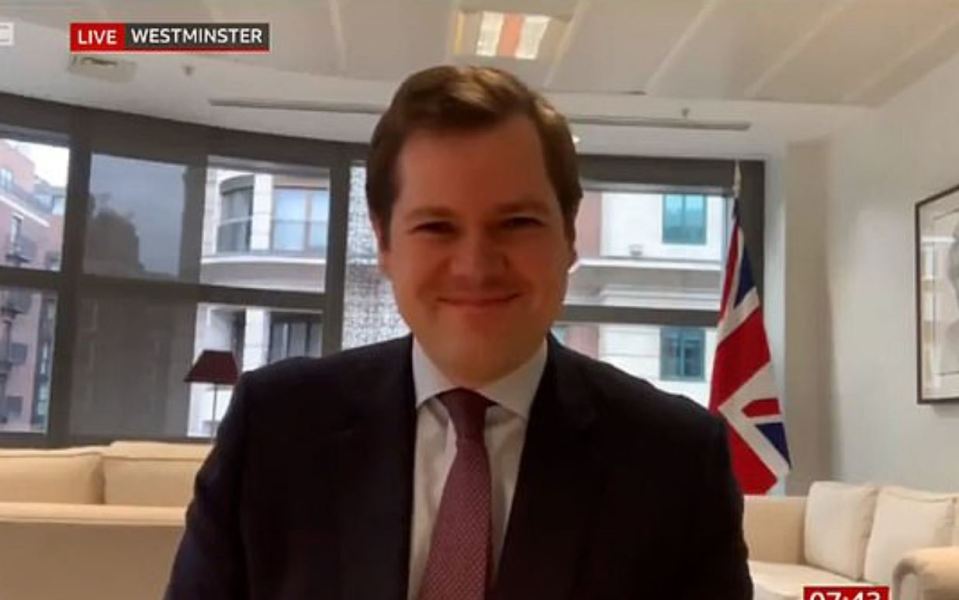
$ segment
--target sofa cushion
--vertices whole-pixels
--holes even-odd
[[[949,545],[952,539],[955,513],[955,495],[929,493],[891,486],[882,488],[878,495],[872,529],[867,548],[864,569],[864,579],[885,585],[892,585],[894,567],[906,554],[916,549]]]
[[[854,580],[861,579],[863,574],[865,550],[872,524],[877,488],[871,485],[853,485],[836,482],[814,482],[811,487],[807,498],[804,531],[804,550],[805,562],[810,566],[824,569]]]
[[[754,588],[754,600],[802,600],[804,586],[813,585],[823,585],[854,586],[863,584],[828,571],[803,565],[754,561],[749,561],[749,568]]]
[[[90,504],[103,503],[103,476],[101,466],[103,447],[92,446],[57,450],[33,449],[0,450],[0,502],[32,502]]]
[[[183,444],[122,441],[111,444],[104,452],[103,461],[105,484],[105,503],[113,505],[162,506],[186,506],[192,498],[194,479],[198,470],[212,447],[207,444]]]

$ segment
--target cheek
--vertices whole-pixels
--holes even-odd
[[[558,293],[562,293],[566,280],[568,271],[566,253],[561,249],[543,250],[541,246],[536,251],[523,253],[515,257],[514,270],[526,281],[529,286],[542,294],[551,296]]]

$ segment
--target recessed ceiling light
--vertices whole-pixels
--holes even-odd
[[[573,134],[572,137],[574,144],[579,144],[581,140],[580,136]]]
[[[551,54],[561,38],[566,26],[567,22],[559,18],[545,15],[491,11],[465,10],[458,14],[454,36],[454,54],[507,58],[522,60],[535,60]]]

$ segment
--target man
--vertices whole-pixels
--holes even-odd
[[[367,194],[383,272],[391,280],[399,309],[413,335],[319,359],[293,359],[243,375],[212,453],[200,471],[167,596],[172,600],[233,598],[518,600],[575,598],[744,599],[753,597],[741,529],[742,498],[732,477],[723,425],[689,400],[659,391],[649,384],[563,347],[547,332],[561,309],[574,252],[574,221],[581,195],[574,148],[565,119],[512,75],[489,68],[437,67],[413,75],[403,83],[373,134],[368,164]]]

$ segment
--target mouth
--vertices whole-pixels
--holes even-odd
[[[496,296],[456,297],[452,297],[440,298],[440,302],[456,307],[467,308],[491,308],[505,305],[520,295],[516,294],[500,295]]]

